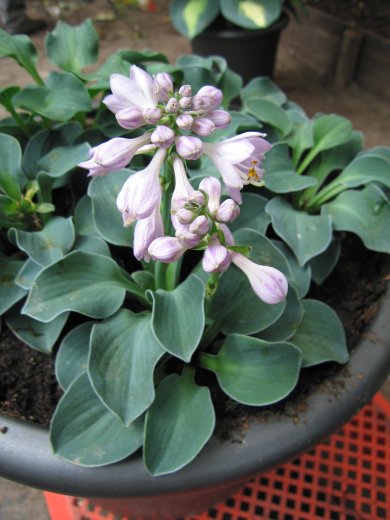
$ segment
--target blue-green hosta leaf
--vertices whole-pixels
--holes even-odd
[[[38,168],[51,177],[60,177],[73,169],[88,156],[88,152],[91,147],[86,143],[70,146],[56,147],[38,161]]]
[[[36,279],[23,309],[23,313],[43,322],[48,322],[64,312],[73,311],[95,318],[105,318],[114,314],[122,305],[127,289],[131,290],[133,285],[125,272],[121,270],[115,261],[105,256],[76,251],[69,254],[57,262],[45,268]]]
[[[67,72],[51,72],[44,87],[29,86],[20,91],[14,98],[15,104],[20,107],[41,115],[44,117],[57,121],[67,121],[73,117],[77,112],[83,112],[91,110],[91,100],[86,88],[80,80],[72,74]]]
[[[223,97],[222,106],[227,109],[229,108],[231,101],[238,97],[240,93],[243,84],[243,80],[241,76],[232,70],[227,68],[221,79],[218,84],[218,88],[222,89]]]
[[[253,193],[247,193],[243,192],[242,197],[243,202],[240,208],[240,214],[238,218],[229,225],[229,229],[234,232],[244,228],[248,228],[263,234],[265,233],[270,222],[270,217],[265,211],[265,207],[268,201],[268,199]]]
[[[279,401],[288,395],[294,388],[298,379],[301,362],[300,350],[290,343],[272,343],[248,336],[235,334],[228,337],[225,341],[217,356],[204,354],[201,359],[202,366],[216,373],[218,381],[223,391],[233,399],[244,404],[258,406],[268,405]]]
[[[296,173],[292,160],[289,156],[289,149],[287,145],[283,143],[277,143],[272,148],[265,156],[264,163],[264,168],[266,173],[264,178],[266,187],[270,190],[276,193],[288,193],[301,190],[317,184],[316,179],[307,175],[303,176]]]
[[[197,92],[204,84],[217,85],[222,78],[227,69],[227,62],[223,57],[214,55],[206,57],[202,57],[197,55],[189,54],[179,57],[176,64],[182,71],[184,75],[183,82],[192,86],[193,92]]]
[[[87,371],[90,338],[92,328],[95,322],[88,321],[74,328],[63,338],[56,356],[55,363],[56,378],[64,391],[83,373]]]
[[[304,309],[304,317],[295,334],[289,341],[300,349],[302,353],[302,366],[307,367],[330,361],[335,361],[339,363],[346,363],[348,360],[348,353],[343,325],[334,310],[322,302],[308,299],[303,301]]]
[[[288,278],[289,284],[293,286],[297,292],[299,298],[303,298],[309,290],[311,281],[311,269],[309,263],[302,267],[299,265],[297,260],[291,249],[283,242],[278,240],[272,240],[273,244],[276,245],[286,258],[292,273],[292,277]]]
[[[46,45],[46,51],[49,59],[52,63],[69,72],[79,74],[85,66],[95,63],[97,61],[98,53],[99,39],[90,19],[88,19],[78,26],[71,26],[60,20],[53,31],[47,34],[45,43]]]
[[[144,450],[144,458],[147,469],[155,476],[171,473],[180,469],[193,460],[210,438],[215,427],[215,414],[208,388],[196,385],[188,373],[183,376],[172,374],[163,380],[156,390],[156,397],[146,416]]]
[[[98,232],[94,223],[92,209],[92,202],[91,198],[86,195],[81,198],[78,202],[75,208],[74,216],[73,220],[75,229],[77,235],[89,237],[94,236],[99,236]]]
[[[290,287],[287,295],[285,308],[279,319],[267,328],[255,335],[256,337],[268,341],[275,342],[286,341],[293,336],[302,320],[304,311],[302,303],[295,289]]]
[[[139,270],[141,271],[134,271],[131,273],[131,277],[139,287],[146,291],[149,290],[155,290],[155,278],[153,274],[149,272],[144,270]]]
[[[331,216],[335,229],[354,233],[359,236],[367,248],[375,251],[389,253],[390,251],[390,235],[389,231],[390,213],[390,202],[387,196],[380,188],[372,184],[360,191],[354,190],[348,190],[342,193],[330,203],[323,206],[323,211]]]
[[[170,8],[170,13],[172,22],[176,29],[187,38],[192,39],[203,31],[217,16],[219,12],[219,7],[218,2],[210,2],[206,0],[172,0]]]
[[[261,122],[266,123],[272,127],[274,127],[281,132],[282,136],[287,135],[291,129],[292,125],[290,120],[283,109],[278,105],[270,101],[257,98],[251,98],[246,101],[245,107],[247,111]]]
[[[318,284],[322,284],[324,280],[328,277],[337,263],[339,259],[341,251],[341,241],[338,237],[334,237],[328,248],[324,252],[310,260],[308,264],[311,270],[313,280]]]
[[[139,419],[127,427],[111,412],[105,407],[92,388],[88,376],[84,372],[70,386],[60,401],[53,417],[50,432],[51,441],[55,454],[64,459],[82,466],[95,467],[106,465],[124,459],[133,453],[142,445],[143,429],[143,420]]]
[[[144,313],[136,314],[127,310],[122,310],[111,318],[95,326],[92,333],[88,369],[89,376],[94,389],[105,405],[119,417],[127,426],[149,408],[154,399],[154,369],[160,358],[164,355],[165,351],[154,337],[151,324],[151,313]]]
[[[40,265],[45,266],[50,264],[62,258],[71,248],[75,239],[74,227],[71,218],[53,217],[46,225],[42,231],[34,232],[30,232],[14,229],[13,232],[17,246],[28,254],[30,258]]]
[[[116,206],[116,198],[124,183],[133,172],[129,170],[121,170],[102,177],[93,178],[89,186],[88,193],[92,200],[92,209],[94,221],[97,230],[101,237],[108,242],[117,245],[130,247],[133,240],[133,228],[128,228],[124,227],[122,217]]]
[[[23,265],[24,261],[4,256],[0,253],[0,315],[12,307],[16,302],[20,300],[26,295],[26,291],[15,283],[15,279]]]
[[[242,90],[241,94],[241,98],[245,104],[247,100],[255,98],[259,98],[263,100],[269,101],[280,106],[284,104],[287,100],[287,99],[284,93],[270,78],[266,77],[257,77],[248,82]]]
[[[50,353],[62,330],[70,313],[65,313],[57,317],[48,323],[44,323],[33,319],[27,316],[20,314],[20,307],[19,305],[11,309],[7,314],[6,321],[8,326],[17,337],[25,343],[36,350],[46,353]]]
[[[38,56],[35,48],[30,38],[26,35],[14,35],[12,36],[2,29],[0,29],[0,57],[10,57],[16,60],[20,66],[30,73],[34,78],[38,77],[36,66],[38,60]]]
[[[267,204],[266,209],[271,218],[273,227],[276,233],[290,246],[302,267],[307,261],[326,250],[330,243],[332,236],[332,223],[329,215],[310,215],[305,212],[296,210],[284,199],[276,197]]]
[[[314,143],[313,134],[313,120],[309,120],[304,116],[294,110],[288,111],[287,109],[286,114],[292,122],[292,131],[286,141],[292,149],[292,156],[294,165],[297,165],[305,150],[307,150],[312,147]]]
[[[5,134],[0,134],[0,155],[1,159],[0,166],[0,190],[1,190],[12,199],[19,200],[21,196],[21,189],[26,185],[26,179],[23,174],[21,168],[21,162],[22,152],[19,142],[12,136]]]
[[[15,283],[20,287],[24,289],[29,290],[38,274],[42,271],[44,267],[33,260],[29,257],[24,263],[17,275],[15,279]]]
[[[241,0],[238,4],[236,0],[221,0],[221,10],[224,17],[234,24],[247,29],[260,29],[267,28],[279,19],[282,11],[283,0]]]
[[[183,360],[189,362],[198,345],[203,333],[205,320],[204,313],[204,285],[200,279],[195,275],[191,275],[183,282],[172,291],[159,290],[150,293],[153,300],[153,307],[152,326],[154,335],[166,351]]]
[[[111,253],[108,244],[104,240],[99,237],[95,236],[84,236],[80,235],[82,236],[77,236],[73,246],[73,250],[77,251],[81,251],[87,253],[92,253],[109,257],[111,257]]]
[[[351,188],[369,184],[371,182],[378,182],[390,189],[390,159],[387,159],[371,150],[366,150],[368,151],[361,152],[340,174],[335,181],[345,187]]]

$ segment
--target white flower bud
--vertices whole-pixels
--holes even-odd
[[[184,97],[191,97],[192,95],[192,87],[189,85],[182,85],[179,90],[179,94]]]
[[[193,136],[179,136],[176,140],[176,151],[182,158],[190,160],[195,160],[199,158],[202,154],[203,150],[203,145],[202,141],[198,138]]]
[[[191,130],[193,122],[193,118],[191,115],[187,114],[181,114],[176,118],[176,122],[179,128],[183,130]]]
[[[165,109],[167,113],[176,113],[180,110],[180,106],[178,101],[174,98],[170,98],[167,103]]]
[[[175,135],[173,130],[166,126],[162,125],[158,126],[151,136],[151,142],[154,144],[163,148],[168,148],[173,143]]]
[[[231,199],[227,199],[221,204],[216,213],[215,218],[218,222],[231,222],[238,217],[240,213],[240,209],[238,205]]]
[[[177,211],[175,215],[180,224],[184,225],[189,224],[194,220],[194,213],[188,209],[184,208],[182,208]]]
[[[190,97],[182,97],[179,102],[181,109],[186,110],[190,110],[192,106],[192,98]]]
[[[161,102],[166,102],[169,98],[169,93],[173,91],[173,83],[171,78],[169,74],[165,72],[157,73],[154,78],[153,87],[153,91],[157,98]]]
[[[143,116],[146,122],[153,125],[157,123],[158,123],[162,116],[162,111],[160,108],[156,107],[151,107],[153,108],[148,108],[143,111]]]
[[[208,136],[212,134],[215,128],[214,122],[207,118],[195,118],[192,127],[192,131],[197,134],[204,137]]]
[[[208,218],[204,215],[200,215],[190,224],[189,229],[190,232],[198,235],[203,236],[207,234],[210,228],[210,222]]]

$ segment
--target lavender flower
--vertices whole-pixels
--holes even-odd
[[[204,117],[200,118],[200,117],[194,119],[192,127],[192,131],[198,135],[201,136],[205,137],[211,135],[215,129],[215,125],[214,122],[210,119]]]
[[[202,262],[202,266],[205,272],[211,273],[216,272],[222,272],[227,270],[230,265],[231,261],[231,255],[227,248],[221,244],[217,237],[213,237],[205,251],[203,257]]]
[[[203,145],[202,141],[198,138],[193,136],[181,136],[176,138],[176,151],[182,158],[190,160],[196,160],[202,155],[203,151]]]
[[[160,102],[165,102],[169,100],[170,95],[173,91],[173,83],[171,78],[169,74],[164,72],[160,73],[157,73],[154,79],[153,86],[153,90],[155,95]]]
[[[148,253],[152,259],[166,263],[171,263],[177,261],[183,254],[186,250],[176,237],[161,237],[154,240],[150,245],[148,249]]]
[[[156,127],[155,131],[151,134],[151,142],[154,144],[163,148],[169,148],[173,142],[175,135],[173,130],[165,125],[161,125]]]
[[[138,221],[135,227],[133,245],[133,255],[139,260],[143,259],[146,261],[150,261],[150,255],[148,251],[149,246],[155,239],[164,236],[164,229],[159,206],[158,208],[157,206],[150,216],[147,217]]]

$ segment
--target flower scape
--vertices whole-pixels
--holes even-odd
[[[55,355],[55,376],[63,391],[51,421],[50,436],[54,454],[77,465],[92,467],[107,465],[141,452],[146,470],[155,477],[178,471],[192,461],[212,437],[217,419],[215,400],[257,407],[270,406],[287,398],[296,386],[301,370],[324,363],[347,363],[348,353],[343,325],[331,307],[307,296],[312,283],[323,284],[339,259],[342,242],[339,232],[357,234],[367,249],[390,253],[389,221],[390,151],[385,146],[363,151],[361,136],[343,116],[320,114],[311,119],[267,78],[255,78],[245,86],[221,57],[182,56],[173,67],[161,53],[124,50],[115,53],[93,73],[85,68],[97,61],[98,37],[89,19],[76,28],[62,22],[46,37],[46,53],[56,68],[43,80],[36,67],[37,53],[30,38],[0,32],[0,55],[13,58],[29,73],[35,84],[22,87],[12,85],[0,91],[0,102],[10,115],[0,122],[0,313],[5,326],[32,349]],[[240,98],[240,110],[230,110],[231,101]]]

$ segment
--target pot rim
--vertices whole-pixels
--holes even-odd
[[[175,494],[230,482],[239,482],[284,463],[312,447],[340,427],[373,397],[390,372],[390,283],[376,316],[360,342],[351,353],[350,361],[336,373],[322,382],[315,391],[308,396],[306,410],[299,411],[298,422],[293,411],[294,402],[286,404],[286,413],[267,412],[268,421],[252,424],[241,442],[226,441],[222,442],[213,437],[200,454],[188,466],[173,474],[154,478],[145,471],[140,453],[120,462],[99,468],[87,468],[74,465],[52,454],[48,430],[40,426],[13,419],[0,415],[0,426],[6,429],[6,433],[0,436],[0,476],[36,488],[76,496],[111,498]]]

